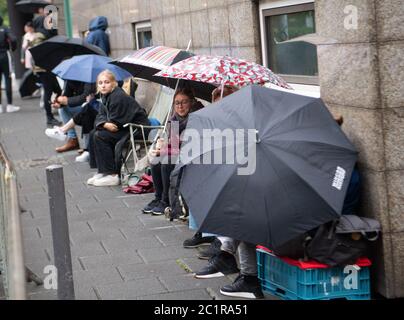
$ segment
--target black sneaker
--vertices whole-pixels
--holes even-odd
[[[205,279],[218,277],[222,277],[229,274],[238,273],[239,271],[235,257],[231,254],[220,250],[220,253],[216,255],[211,258],[206,266],[199,271],[195,273],[195,278],[201,279]]]
[[[248,276],[240,274],[232,284],[224,286],[220,289],[220,293],[227,296],[240,298],[255,299],[260,299],[264,298],[263,291],[262,293],[260,282],[257,276]]]
[[[49,120],[48,118],[46,124],[49,126],[58,126],[62,125],[62,122],[61,122],[54,118],[50,118]]]
[[[215,239],[210,245],[210,246],[205,249],[200,250],[197,257],[200,259],[204,260],[208,260],[218,253],[220,253],[221,244],[222,244],[219,239],[215,238]]]
[[[143,213],[146,214],[152,213],[153,208],[155,208],[158,204],[160,201],[160,199],[157,199],[157,198],[153,200],[146,205],[142,210]]]
[[[159,201],[157,205],[152,209],[152,215],[156,215],[157,216],[166,214],[164,212],[168,205],[167,203],[163,201]]]
[[[184,241],[183,246],[185,248],[195,248],[203,245],[207,245],[214,241],[214,239],[217,237],[212,236],[206,237],[202,237],[202,233],[198,232],[193,236],[193,237]]]

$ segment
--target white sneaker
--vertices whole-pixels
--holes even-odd
[[[6,112],[10,113],[19,111],[20,109],[20,107],[9,104],[8,106],[7,104],[6,111]]]
[[[104,177],[104,174],[96,173],[98,174],[96,174],[91,178],[87,180],[87,184],[90,185],[94,185],[95,180],[99,179]]]
[[[118,175],[108,175],[94,181],[93,185],[98,187],[107,186],[116,186],[120,184],[120,179]]]
[[[66,141],[68,137],[67,136],[61,129],[60,127],[56,126],[52,129],[49,129],[49,128],[45,130],[45,133],[48,137],[62,141]]]
[[[90,157],[90,155],[88,151],[84,151],[81,155],[76,157],[75,160],[77,162],[88,162]]]

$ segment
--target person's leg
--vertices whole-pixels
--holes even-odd
[[[222,287],[220,291],[223,295],[236,297],[255,299],[264,298],[262,291],[260,283],[257,274],[256,245],[244,242],[240,242],[238,249],[239,253],[240,267],[241,270],[240,274],[232,284]]]
[[[9,64],[8,56],[6,54],[6,57],[2,66],[3,71],[5,79],[5,86],[7,99],[7,103],[8,105],[12,105],[12,80],[10,75]]]
[[[90,168],[97,168],[97,162],[94,143],[95,138],[95,134],[96,130],[95,129],[91,131],[89,135],[89,139],[88,150],[90,155],[90,159],[89,164],[90,164]]]
[[[119,133],[112,133],[106,130],[99,130],[95,132],[94,139],[94,143],[96,158],[97,160],[98,172],[107,175],[113,175],[118,173],[115,167],[114,154],[114,147],[117,141],[119,141],[118,137]]]
[[[153,213],[153,210],[159,205],[162,198],[163,192],[163,188],[162,173],[161,164],[159,163],[151,166],[151,173],[153,180],[153,184],[155,191],[155,198],[145,206],[141,211],[145,214]]]
[[[237,273],[239,272],[234,254],[236,252],[239,241],[233,239],[228,237],[217,237],[222,243],[221,250],[209,260],[208,264],[199,271],[195,273],[195,277],[199,279],[204,279],[218,277],[222,277],[228,274]]]
[[[162,201],[163,201],[168,205],[170,205],[169,200],[169,199],[170,177],[173,170],[174,170],[175,166],[176,165],[170,164],[162,164],[161,166],[162,178],[163,188]]]
[[[119,170],[116,166],[115,157],[115,145],[123,136],[127,134],[125,131],[121,131],[114,133],[104,130],[96,131],[94,138],[94,143],[97,162],[98,169],[98,173],[104,175],[104,177],[97,179],[93,182],[93,185],[98,187],[107,186],[115,186],[120,184]]]
[[[81,111],[81,107],[79,106],[75,107],[65,107],[59,108],[58,112],[64,124],[66,124],[72,119],[74,115],[79,113]],[[73,128],[69,128],[69,130],[67,132],[67,136],[72,139],[77,138],[77,135],[73,125]]]
[[[38,74],[40,81],[41,81],[44,93],[43,96],[43,104],[46,114],[47,120],[47,124],[52,125],[58,125],[59,123],[54,117],[52,113],[50,99],[51,101],[52,93],[52,85],[50,81],[50,79],[47,73],[48,72],[39,72]]]

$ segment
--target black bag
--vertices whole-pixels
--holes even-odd
[[[308,258],[328,265],[332,267],[337,266],[343,266],[357,263],[357,259],[363,256],[367,256],[367,252],[369,247],[369,241],[374,241],[378,238],[380,230],[380,224],[375,220],[366,218],[362,218],[352,215],[344,215],[338,220],[333,221],[320,226],[313,237],[307,245],[306,254]]]

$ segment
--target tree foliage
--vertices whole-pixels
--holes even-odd
[[[0,15],[4,20],[3,25],[8,26],[9,26],[9,19],[7,7],[7,0],[0,0]]]

